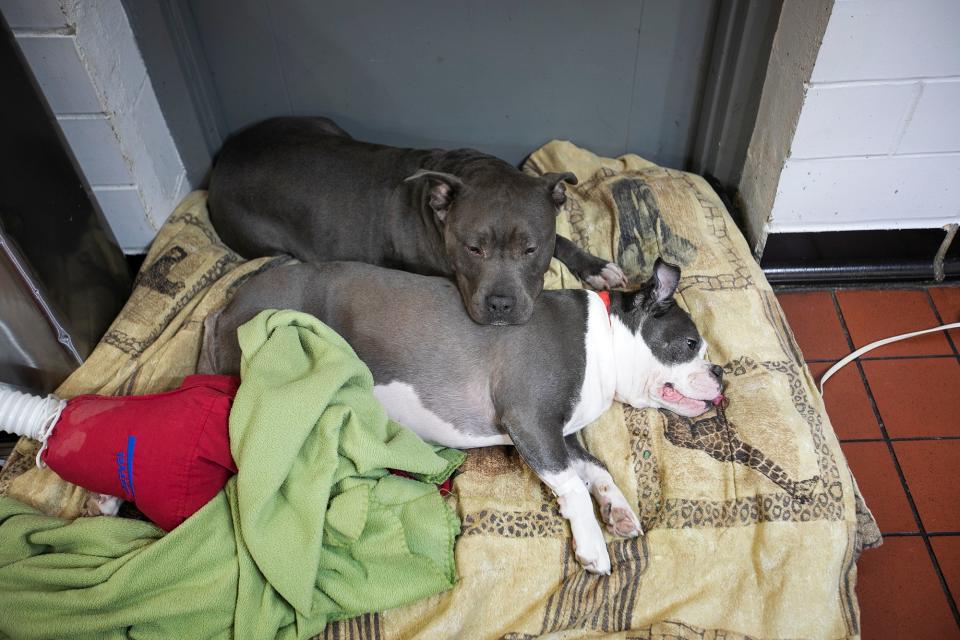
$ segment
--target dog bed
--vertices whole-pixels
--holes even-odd
[[[634,155],[604,159],[566,142],[555,141],[534,152],[523,167],[530,174],[572,170],[578,177],[558,218],[558,230],[591,253],[619,262],[634,283],[647,277],[656,255],[683,267],[677,298],[691,313],[709,346],[708,357],[724,367],[728,403],[692,420],[652,409],[638,410],[618,404],[582,433],[590,451],[603,460],[640,517],[647,535],[634,539],[608,538],[613,574],[599,577],[583,571],[572,554],[569,529],[550,494],[509,446],[471,450],[450,496],[463,522],[456,550],[459,582],[452,590],[408,606],[328,625],[324,638],[593,638],[859,638],[855,561],[863,549],[880,545],[880,534],[856,487],[821,401],[773,292],[718,197],[699,176],[657,166]],[[66,398],[82,393],[141,394],[169,390],[194,371],[206,315],[225,303],[244,280],[278,258],[244,261],[221,243],[208,221],[203,191],[186,197],[158,234],[138,276],[130,300],[88,360],[57,391]],[[87,493],[34,466],[35,444],[21,440],[0,475],[0,491],[54,514],[72,518],[87,513]],[[547,276],[547,287],[580,287],[580,283],[555,260]]]

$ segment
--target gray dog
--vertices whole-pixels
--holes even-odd
[[[526,175],[500,159],[472,150],[424,150],[402,149],[356,141],[326,118],[276,118],[256,125],[226,141],[211,175],[209,190],[210,218],[223,241],[246,257],[286,253],[308,263],[338,260],[354,260],[428,275],[453,276],[469,316],[480,324],[522,324],[529,319],[552,255],[568,266],[575,275],[598,290],[627,284],[620,267],[584,252],[567,239],[555,234],[555,216],[565,199],[564,182],[577,183],[572,173],[551,173],[539,178]]]
[[[532,306],[531,320],[522,326],[494,327],[474,324],[464,311],[457,291],[451,281],[356,263],[300,264],[273,268],[249,278],[226,308],[206,319],[199,371],[237,374],[241,365],[236,329],[264,309],[294,309],[312,314],[341,334],[371,370],[375,381],[374,393],[390,417],[414,430],[427,441],[458,448],[513,444],[530,467],[556,493],[562,514],[569,519],[579,561],[591,572],[610,573],[610,561],[590,497],[591,492],[610,531],[622,536],[640,535],[640,522],[606,468],[580,445],[575,433],[598,418],[617,399],[637,407],[662,407],[688,417],[702,414],[720,394],[722,369],[704,360],[706,345],[689,315],[672,301],[680,275],[679,268],[657,261],[651,280],[638,292],[610,291],[608,307],[599,294],[584,290],[546,290]]]

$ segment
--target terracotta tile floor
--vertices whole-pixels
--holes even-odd
[[[832,423],[861,490],[885,537],[880,549],[865,551],[859,562],[858,593],[861,605],[863,638],[960,638],[960,437],[960,330],[914,338],[878,349],[842,369],[826,385],[825,402]],[[888,336],[960,321],[960,285],[924,288],[865,288],[778,290],[777,295],[815,380],[836,361],[857,347]]]

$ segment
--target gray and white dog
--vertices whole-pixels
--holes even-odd
[[[220,152],[210,178],[209,201],[211,221],[225,243],[248,258],[285,253],[307,263],[350,260],[454,279],[470,317],[480,324],[523,324],[530,316],[552,256],[565,263],[576,276],[597,290],[626,285],[625,275],[617,265],[587,253],[555,232],[556,216],[566,197],[564,184],[578,182],[573,173],[550,173],[540,177],[528,176],[502,160],[475,150],[405,149],[357,141],[326,118],[286,117],[264,121],[230,138]]]
[[[242,286],[227,307],[207,318],[199,370],[210,373],[239,373],[240,356],[236,328],[264,309],[294,309],[312,314],[341,334],[372,371],[376,394],[391,418],[411,428],[428,442],[459,448],[511,444],[558,499],[561,512],[570,522],[578,559],[587,570],[607,575],[612,566],[590,498],[592,492],[610,532],[629,537],[641,535],[641,524],[604,465],[584,449],[575,433],[598,418],[616,399],[638,407],[661,407],[689,417],[703,413],[720,394],[722,369],[705,361],[706,345],[689,315],[672,300],[681,273],[678,268],[657,260],[651,279],[637,292],[610,291],[608,308],[600,294],[585,290],[549,290],[538,297],[527,324],[504,327],[478,325],[465,313],[456,287],[444,278],[423,276],[356,263],[299,264],[277,267],[254,276]]]

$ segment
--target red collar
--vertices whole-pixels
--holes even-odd
[[[598,291],[597,293],[604,305],[609,319],[610,307],[610,292],[605,290],[603,291]]]

